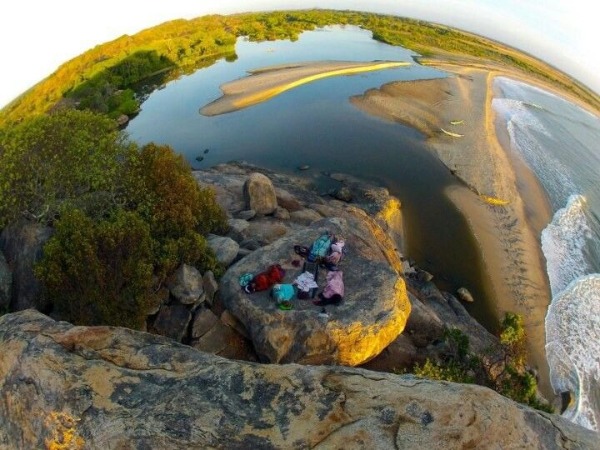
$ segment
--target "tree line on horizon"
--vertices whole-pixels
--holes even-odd
[[[235,45],[238,37],[245,37],[252,41],[260,41],[284,39],[297,40],[301,32],[329,25],[354,25],[372,31],[374,39],[393,45],[403,46],[426,57],[452,55],[478,58],[517,69],[575,95],[596,108],[600,108],[600,102],[595,94],[569,77],[546,64],[527,55],[488,39],[445,26],[401,17],[362,12],[323,10],[304,10],[238,14],[229,16],[211,15],[189,20],[173,20],[142,31],[132,36],[124,35],[112,41],[99,45],[62,65],[51,75],[0,111],[0,126],[17,122],[31,115],[40,114],[62,104],[104,113],[114,117],[135,114],[145,91],[178,77],[214,63],[219,59],[236,60]]]

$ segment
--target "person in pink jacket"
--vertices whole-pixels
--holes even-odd
[[[319,299],[312,302],[316,305],[321,306],[331,304],[336,305],[340,304],[343,299],[344,291],[343,272],[338,270],[339,271],[328,271],[326,278],[326,285],[323,291],[318,295]]]

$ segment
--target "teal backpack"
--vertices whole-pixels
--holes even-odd
[[[307,260],[311,262],[315,261],[328,255],[330,248],[331,244],[333,241],[334,236],[327,232],[314,241],[310,249],[309,254]]]
[[[291,284],[275,284],[271,291],[271,295],[275,300],[278,307],[283,310],[288,310],[292,308],[292,304],[291,300],[295,297],[295,287]]]

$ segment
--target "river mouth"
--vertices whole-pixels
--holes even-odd
[[[414,64],[414,52],[374,41],[370,32],[354,27],[327,27],[322,30],[303,33],[297,42],[280,41],[256,43],[239,40],[235,50],[239,58],[231,63],[223,60],[170,83],[146,99],[139,114],[131,121],[126,130],[132,139],[141,144],[153,142],[169,145],[187,158],[193,168],[199,169],[234,160],[241,160],[273,170],[309,177],[318,185],[331,182],[322,173],[345,173],[385,186],[401,201],[406,235],[405,255],[421,268],[432,273],[439,288],[454,293],[458,287],[468,287],[477,301],[466,306],[471,314],[492,332],[497,330],[497,318],[494,313],[493,300],[487,291],[477,247],[464,218],[443,193],[448,186],[465,187],[428,148],[424,136],[413,128],[372,116],[359,110],[350,103],[350,98],[394,81],[448,77],[445,72]],[[198,110],[221,96],[219,86],[247,75],[247,71],[273,65],[317,60],[372,61],[378,60],[410,62],[410,66],[324,79],[295,88],[269,100],[241,110],[211,117],[201,115]],[[300,166],[310,166],[310,170],[298,171]]]

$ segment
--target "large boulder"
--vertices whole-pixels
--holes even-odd
[[[250,174],[244,185],[243,190],[247,208],[256,211],[257,214],[272,214],[277,208],[277,200],[275,190],[272,182],[267,176],[261,173],[255,172]]]
[[[64,322],[57,322],[33,310],[0,316],[0,448],[181,449],[230,448],[240,449],[311,448],[378,449],[414,448],[431,449],[498,448],[597,449],[598,435],[558,416],[540,412],[518,404],[484,387],[423,380],[415,377],[373,372],[356,368],[295,365],[266,365],[228,360],[201,352],[159,336],[114,327],[76,327]]]
[[[45,298],[41,284],[35,276],[34,271],[34,265],[43,257],[43,247],[53,233],[51,228],[32,222],[23,221],[7,226],[0,235],[0,249],[4,254],[12,270],[12,296],[10,308],[15,311],[31,308],[35,308],[43,312],[49,312],[52,306],[49,300]]]
[[[182,263],[168,281],[167,286],[174,298],[175,298],[182,304],[195,304],[204,292],[203,277],[201,273],[194,267]]]
[[[211,234],[207,238],[207,242],[209,246],[213,251],[218,261],[226,267],[230,265],[237,255],[240,247],[238,243],[229,237],[220,236]]]
[[[403,331],[410,311],[410,305],[403,280],[387,258],[382,245],[364,217],[358,218],[349,216],[345,218],[323,219],[306,228],[290,233],[272,244],[255,251],[231,267],[222,278],[220,285],[220,294],[225,307],[244,325],[258,355],[265,362],[285,363],[358,365],[377,355]],[[272,264],[279,264],[286,270],[285,283],[292,283],[302,271],[298,255],[294,251],[294,244],[309,245],[325,230],[345,238],[348,253],[339,268],[344,272],[345,296],[342,305],[326,307],[326,314],[322,314],[323,307],[316,306],[309,300],[293,300],[293,310],[281,311],[266,291],[248,294],[240,288],[239,277],[245,273],[258,273]],[[325,269],[320,269],[319,284],[323,288],[326,273]]]

